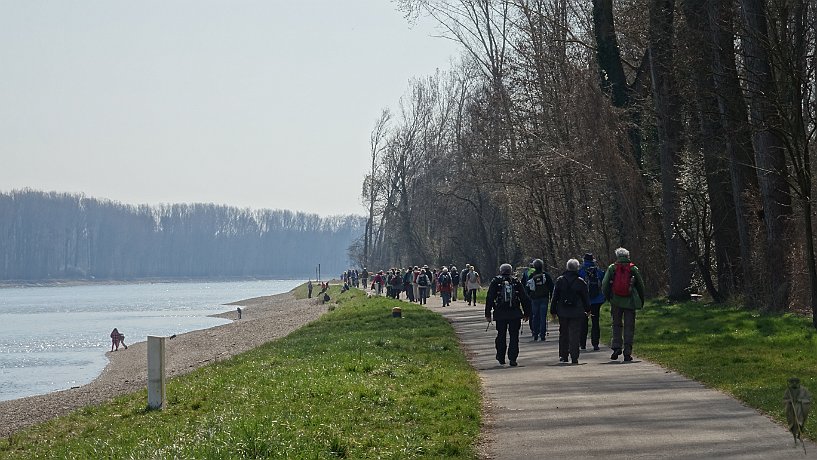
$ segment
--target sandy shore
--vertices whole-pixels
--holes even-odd
[[[212,328],[181,334],[166,342],[166,362],[168,377],[178,376],[210,363],[225,359],[286,335],[321,316],[328,310],[313,299],[296,300],[290,292],[271,296],[260,297],[227,304],[242,307],[242,319],[237,321],[237,311],[228,311],[214,316],[235,320],[230,323]],[[5,437],[21,429],[68,413],[76,409],[105,402],[118,396],[146,388],[147,382],[147,342],[131,344],[127,350],[106,353],[109,363],[97,379],[86,385],[58,392],[8,401],[0,402],[0,437]]]

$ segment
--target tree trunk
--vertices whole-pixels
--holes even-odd
[[[788,250],[787,232],[792,211],[790,191],[786,179],[787,172],[783,140],[779,137],[780,121],[774,108],[777,101],[775,86],[768,51],[765,46],[769,41],[765,4],[764,0],[741,0],[741,9],[746,31],[742,39],[746,65],[750,107],[750,118],[753,129],[753,139],[766,235],[766,277],[771,293],[765,304],[771,311],[781,311],[788,306],[790,286],[788,264],[784,261]]]
[[[713,72],[720,113],[724,131],[729,134],[725,139],[729,165],[740,249],[740,276],[735,282],[741,287],[746,304],[752,305],[756,303],[757,295],[757,287],[754,283],[754,268],[752,264],[752,241],[750,229],[753,224],[752,217],[758,214],[752,205],[758,194],[757,176],[754,169],[754,156],[751,143],[751,129],[748,123],[748,116],[737,71],[735,58],[733,13],[730,0],[709,0],[707,4],[710,29],[714,45]]]
[[[739,233],[728,161],[722,153],[726,151],[724,131],[720,116],[712,69],[714,61],[711,31],[705,9],[707,0],[686,0],[682,4],[687,23],[690,29],[689,41],[691,50],[697,53],[693,58],[692,66],[694,77],[696,102],[700,121],[700,140],[699,145],[704,157],[704,165],[712,220],[719,295],[723,298],[729,297],[735,286],[735,275],[737,264],[740,260],[740,243],[733,236]]]
[[[650,47],[650,62],[654,100],[656,108],[662,190],[662,214],[663,228],[666,245],[669,276],[668,298],[675,300],[688,299],[692,273],[687,252],[680,238],[675,237],[675,226],[681,216],[681,205],[677,180],[679,171],[679,156],[681,148],[682,128],[680,116],[680,102],[673,74],[673,20],[674,0],[652,0],[650,4],[650,25],[649,29]]]

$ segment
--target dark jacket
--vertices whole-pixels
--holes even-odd
[[[590,310],[590,302],[587,284],[575,271],[565,271],[556,281],[553,296],[551,300],[550,310],[551,314],[555,314],[560,317],[571,318],[579,318],[585,316]]]
[[[544,298],[547,302],[550,298],[554,289],[554,283],[552,278],[547,272],[541,271],[534,271],[526,278],[533,279],[538,275],[542,273],[546,294],[542,297],[537,297],[535,292],[528,289],[529,295],[532,299],[537,298]]]
[[[520,281],[515,277],[508,275],[499,275],[492,279],[487,292],[485,308],[485,317],[491,317],[493,312],[493,318],[502,320],[526,318],[530,316],[531,308],[530,298]],[[501,291],[501,287],[505,280],[509,280],[514,288],[514,295],[511,309],[497,309],[497,297]]]

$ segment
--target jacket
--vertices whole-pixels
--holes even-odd
[[[571,318],[577,318],[584,317],[590,310],[590,302],[587,284],[578,274],[576,271],[565,271],[556,281],[554,291],[551,301],[550,310],[551,314],[555,314],[560,317]]]
[[[631,271],[633,278],[633,282],[630,296],[619,296],[612,293],[612,285],[617,263],[630,263],[629,258],[623,257],[619,257],[616,263],[612,264],[607,268],[602,284],[602,290],[606,298],[610,300],[611,306],[626,309],[640,310],[643,306],[644,292],[644,284],[643,279],[637,266],[633,265]]]
[[[487,292],[485,308],[485,317],[488,318],[492,317],[492,310],[494,319],[501,320],[518,319],[530,317],[531,309],[531,303],[526,291],[520,281],[516,277],[505,275],[499,275],[492,279]],[[496,301],[502,285],[507,279],[514,287],[514,295],[511,309],[497,309],[497,305]]]

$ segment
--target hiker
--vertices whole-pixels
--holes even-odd
[[[391,282],[392,286],[392,293],[394,299],[399,300],[403,282],[403,278],[399,268],[394,268],[394,275]]]
[[[239,307],[237,307],[237,318],[239,321],[242,317],[242,309]]]
[[[477,304],[476,292],[481,288],[481,281],[479,273],[476,270],[474,266],[469,266],[469,270],[466,277],[466,284],[467,292],[465,296],[467,301],[469,305],[473,304],[475,307]]]
[[[532,309],[531,313],[530,326],[533,341],[540,340],[545,342],[547,333],[547,313],[549,301],[553,292],[554,284],[552,277],[544,270],[544,262],[540,259],[534,259],[531,264],[532,272],[528,269],[526,286],[531,300]]]
[[[431,274],[431,278],[433,281],[431,284],[431,295],[435,296],[437,295],[438,285],[437,281],[438,279],[439,274],[436,268],[432,270]]]
[[[579,271],[579,276],[583,278],[587,284],[591,310],[591,317],[586,317],[582,325],[580,340],[580,349],[585,351],[587,344],[588,328],[590,333],[591,343],[594,351],[599,351],[600,331],[599,318],[601,305],[605,302],[604,294],[601,289],[601,285],[605,272],[599,268],[592,253],[586,253],[583,257],[583,265]],[[591,323],[593,327],[589,327]]]
[[[420,270],[418,266],[415,265],[412,272],[412,287],[414,296],[414,300],[419,303],[420,301],[420,297],[419,286],[417,282],[417,279],[420,274]]]
[[[361,280],[364,287],[368,286],[369,272],[368,272],[366,267],[363,267],[361,274]]]
[[[470,268],[470,264],[466,263],[465,268],[461,271],[460,276],[460,285],[463,291],[463,298],[466,302],[470,302],[468,295],[466,284],[466,279]]]
[[[375,290],[376,287],[376,295],[381,297],[383,293],[384,273],[381,269],[372,279],[372,285],[371,290]]]
[[[454,284],[450,273],[448,268],[444,266],[441,270],[437,282],[442,300],[442,306],[445,307],[449,306],[451,301],[451,295],[453,288]]]
[[[427,304],[428,292],[431,282],[429,274],[427,270],[422,270],[417,277],[417,283],[419,291],[419,304]]]
[[[311,298],[312,297],[313,285],[310,278],[307,284],[308,294],[308,298]]]
[[[452,265],[450,269],[450,272],[452,288],[451,294],[452,292],[451,301],[457,301],[457,296],[459,287],[460,279],[460,275],[458,271],[456,266]]]
[[[551,303],[551,315],[559,317],[559,352],[560,362],[567,362],[569,354],[573,364],[578,364],[581,323],[586,320],[586,316],[590,311],[590,301],[586,282],[578,275],[579,265],[578,259],[569,259],[566,265],[566,270],[556,281]]]
[[[636,314],[636,310],[643,308],[644,290],[644,283],[637,266],[630,261],[630,252],[621,246],[615,250],[616,262],[608,266],[602,282],[602,288],[605,298],[609,300],[611,305],[612,333],[611,348],[613,352],[610,359],[615,361],[623,353],[625,362],[632,361],[632,351]]]
[[[412,281],[413,275],[411,267],[407,267],[402,277],[403,283],[403,288],[406,294],[406,297],[409,302],[414,302],[414,294],[412,285]]]
[[[500,266],[500,274],[493,278],[488,289],[485,306],[485,319],[490,323],[493,318],[496,324],[497,335],[495,340],[496,358],[500,365],[505,365],[506,349],[506,336],[510,335],[510,340],[507,346],[507,356],[510,366],[516,367],[519,350],[519,335],[522,321],[527,321],[530,315],[531,307],[530,300],[521,283],[513,274],[513,267],[506,263]]]

